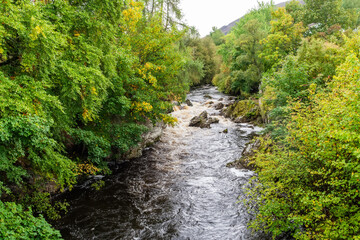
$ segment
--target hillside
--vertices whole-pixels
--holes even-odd
[[[222,27],[220,29],[225,35],[229,33],[230,31],[242,17],[234,21],[229,24]],[[276,8],[285,7],[286,3],[290,1],[285,1],[287,2],[278,3],[280,4],[275,5]],[[303,4],[304,4],[304,1],[302,0],[298,1]]]

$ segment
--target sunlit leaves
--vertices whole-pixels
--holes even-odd
[[[147,129],[144,125],[164,120],[171,125],[176,121],[167,115],[171,105],[170,100],[183,98],[189,83],[179,78],[179,73],[188,62],[188,53],[179,51],[177,43],[187,30],[180,31],[174,26],[165,29],[155,13],[151,20],[143,15],[143,5],[140,1],[117,0],[96,0],[14,1],[10,0],[0,3],[0,173],[1,193],[14,194],[13,198],[24,198],[31,192],[44,191],[50,181],[54,186],[54,191],[72,186],[80,173],[89,174],[108,171],[105,159],[120,159],[141,140],[141,136]],[[44,209],[36,201],[43,201],[44,197],[33,201],[27,201],[40,211]],[[8,191],[10,185],[24,186],[16,194]]]
[[[360,61],[354,54],[350,54],[345,61],[337,70],[336,78],[329,84],[329,91],[316,91],[316,85],[312,84],[309,89],[309,96],[310,102],[305,103],[300,101],[292,103],[292,111],[291,120],[287,126],[288,134],[282,145],[275,144],[269,149],[260,152],[256,157],[255,161],[259,168],[259,179],[262,184],[256,188],[260,191],[263,204],[259,206],[259,216],[253,223],[253,227],[266,223],[266,229],[276,235],[288,229],[293,232],[298,239],[348,239],[359,236],[359,209],[358,200],[360,196],[357,190],[360,186],[359,178],[359,150],[360,138],[359,93]],[[270,223],[271,219],[279,219],[279,223],[275,220]],[[282,214],[287,211],[292,214]],[[278,212],[279,207],[282,211]]]
[[[268,62],[269,68],[274,67],[287,55],[295,52],[300,44],[301,42],[302,36],[305,30],[301,23],[294,23],[294,20],[291,15],[286,12],[285,8],[280,8],[272,13],[272,21],[270,22],[272,27],[271,32],[261,43],[264,47],[263,51],[259,55]]]

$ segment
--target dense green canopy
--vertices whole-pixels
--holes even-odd
[[[214,79],[214,84],[224,91],[238,94],[242,98],[249,97],[259,102],[264,120],[268,123],[263,137],[259,138],[261,145],[254,155],[250,157],[250,161],[256,168],[258,175],[248,189],[249,197],[247,204],[255,216],[249,226],[256,230],[262,230],[271,234],[273,238],[288,236],[297,239],[360,239],[360,196],[358,191],[360,187],[359,122],[359,65],[360,36],[358,32],[359,8],[358,1],[324,0],[305,0],[305,6],[295,1],[289,2],[286,7],[277,9],[269,5],[262,5],[246,14],[228,36],[223,37],[224,43],[219,45],[219,52],[223,58],[222,70]]]

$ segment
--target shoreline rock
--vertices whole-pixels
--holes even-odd
[[[238,101],[232,104],[221,110],[221,114],[228,118],[232,119],[235,123],[251,123],[256,125],[260,125],[264,123],[264,121],[261,114],[261,110],[259,104],[254,100],[241,100],[243,101]]]
[[[255,138],[254,138],[247,143],[243,151],[242,150],[242,155],[240,158],[240,159],[234,161],[227,164],[227,167],[233,167],[237,169],[243,169],[254,170],[255,168],[254,164],[252,164],[250,163],[251,159],[255,154],[256,150],[257,150],[261,147],[261,143],[259,139]]]
[[[159,122],[154,125],[150,122],[149,122],[144,126],[148,127],[149,130],[142,135],[142,141],[140,141],[137,145],[130,149],[128,153],[124,156],[123,160],[128,160],[136,158],[141,157],[145,148],[150,146],[154,144],[155,142],[159,141],[164,129],[166,128],[166,126],[164,122]]]

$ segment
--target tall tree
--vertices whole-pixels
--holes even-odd
[[[337,24],[341,26],[341,27],[345,29],[349,27],[354,25],[354,20],[357,21],[357,19],[354,19],[351,12],[345,10],[342,5],[342,0],[305,0],[305,5],[304,24],[312,26],[309,33],[320,32],[325,32],[332,26]]]
[[[144,13],[148,18],[152,18],[156,15],[160,15],[161,22],[165,29],[167,29],[174,25],[184,25],[181,21],[183,16],[182,11],[180,7],[180,0],[143,0],[144,4],[145,4]]]
[[[293,19],[291,15],[286,12],[285,8],[280,8],[272,13],[271,32],[264,40],[260,41],[264,48],[260,55],[267,63],[267,67],[268,69],[275,65],[280,61],[287,55],[295,52],[300,45],[303,34],[305,30],[303,26],[302,22],[295,24]]]
[[[219,29],[215,27],[213,27],[211,32],[210,35],[211,39],[212,39],[216,46],[218,46],[224,43],[226,41],[222,38],[224,37],[224,33]]]

